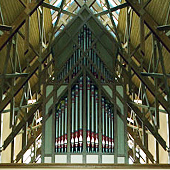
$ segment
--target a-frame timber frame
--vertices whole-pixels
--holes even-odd
[[[133,119],[137,122],[133,127],[136,131],[132,131],[132,126],[130,124],[127,130],[134,140],[135,146],[137,145],[143,150],[147,157],[146,162],[159,163],[159,145],[169,154],[169,149],[170,141],[166,142],[158,132],[160,122],[159,117],[159,111],[168,114],[168,122],[170,122],[170,100],[169,85],[167,81],[168,76],[169,76],[165,70],[164,62],[163,50],[170,52],[170,40],[164,31],[166,26],[160,27],[148,13],[145,8],[153,1],[149,0],[145,3],[131,0],[126,0],[127,3],[123,7],[127,8],[127,34],[125,42],[126,49],[123,48],[119,37],[121,33],[117,29],[116,27],[110,11],[114,10],[109,5],[108,0],[105,0],[108,10],[104,12],[110,14],[105,17],[110,18],[117,40],[116,42],[119,49],[118,54],[119,52],[118,58],[115,62],[117,71],[115,76],[120,82],[125,83],[128,88],[127,92],[128,98],[127,102],[129,107],[128,106],[127,112],[130,118],[130,113],[133,113]],[[52,35],[47,44],[47,48],[42,50],[43,47],[42,36],[40,40],[40,46],[36,48],[32,46],[29,41],[29,33],[30,29],[28,20],[37,9],[42,12],[39,8],[43,9],[47,7],[42,0],[33,1],[26,4],[21,0],[24,9],[14,22],[9,26],[2,24],[0,29],[3,33],[0,37],[0,51],[4,50],[8,51],[4,58],[6,66],[0,76],[1,82],[0,107],[0,114],[10,114],[11,124],[10,122],[11,133],[1,142],[1,152],[4,152],[9,145],[13,146],[11,149],[11,162],[17,162],[22,161],[24,153],[30,148],[34,148],[36,139],[40,137],[41,131],[41,125],[35,127],[33,123],[38,111],[41,118],[43,95],[42,84],[49,81],[49,77],[53,74],[54,69],[53,60],[51,56],[51,46],[53,43],[53,39],[54,33],[61,16],[60,15],[64,12],[63,8],[64,0],[62,1],[58,15],[58,18]],[[11,73],[7,73],[7,66],[9,61],[14,63],[18,62],[16,53],[17,39],[18,35],[23,38],[24,45],[23,50],[25,54],[23,54],[27,59],[28,49],[32,51],[29,62],[25,62],[22,66],[21,73],[16,73],[16,68],[12,69],[10,64]],[[136,47],[132,46],[130,41],[131,33],[132,9],[138,16],[137,20],[140,20],[140,42]],[[145,56],[145,43],[148,38],[152,37],[153,41],[153,48],[152,52],[154,56],[151,61],[155,68],[150,72],[148,64],[143,61],[143,57]],[[147,136],[148,130],[156,140],[156,157],[154,157],[148,149],[148,141]],[[22,147],[20,151],[17,155],[14,151],[14,138],[22,131]],[[132,81],[133,77],[136,77],[142,89],[141,96],[142,104],[136,104],[133,97],[138,94],[139,86]],[[30,90],[35,99],[36,97],[36,103],[30,104],[27,103],[28,98],[25,98],[23,103],[23,96]],[[136,149],[129,149],[129,154],[135,163],[140,161],[136,156]],[[31,162],[36,162],[38,157],[40,154],[40,148],[34,152]],[[29,81],[35,77],[39,79],[33,85],[29,86]],[[80,0],[75,1],[80,8],[84,2]],[[157,67],[160,63],[162,74],[158,74],[158,70]],[[27,131],[31,132],[32,136],[27,140]],[[93,6],[94,2],[88,1],[87,3],[89,7]],[[8,83],[8,86],[5,86],[9,79],[13,80],[12,84]],[[41,24],[39,32],[43,32],[43,24]],[[10,61],[10,52],[13,52],[12,57],[14,60]],[[155,101],[153,102],[149,102],[148,95]],[[38,19],[43,23],[44,19],[42,16]],[[23,34],[19,29],[22,28],[26,30]],[[143,137],[139,136],[142,127]],[[10,109],[6,107],[11,103]],[[19,99],[19,104],[15,102]],[[163,106],[161,111],[159,106]],[[144,31],[147,27],[147,33]],[[122,6],[117,8],[122,9]],[[159,61],[156,64],[155,60]],[[2,135],[2,128],[0,132]],[[26,23],[28,27],[25,27]]]

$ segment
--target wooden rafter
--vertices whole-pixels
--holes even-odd
[[[11,25],[12,27],[12,29],[10,33],[11,34],[5,33],[0,37],[0,52],[2,49],[9,41],[14,35],[21,27],[25,22],[29,15],[30,17],[32,14],[43,1],[44,0],[38,0],[35,2],[33,2],[29,4],[29,8],[27,8],[22,12],[20,14],[16,19]]]
[[[134,0],[126,0],[127,3],[131,6],[138,16],[143,15],[143,19],[145,23],[154,34],[162,43],[169,52],[170,52],[170,40],[168,36],[166,36],[166,34],[162,32],[161,32],[157,29],[158,27],[159,26],[147,12],[145,9],[142,8],[144,7],[137,2],[132,1]]]

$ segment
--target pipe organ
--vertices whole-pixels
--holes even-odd
[[[56,114],[55,112],[56,122],[55,126],[56,128],[56,136],[55,151],[58,153],[67,153],[67,143],[70,142],[70,153],[81,153],[83,150],[83,123],[86,123],[86,134],[85,138],[86,142],[86,153],[99,153],[99,109],[100,109],[102,123],[102,153],[114,153],[114,113],[113,115],[114,110],[113,105],[103,96],[101,96],[101,108],[99,108],[99,103],[98,89],[92,82],[89,77],[86,77],[86,92],[83,91],[83,77],[80,77],[76,85],[73,86],[71,90],[71,118],[70,123],[68,117],[68,96],[65,96],[56,106]],[[71,123],[70,136],[70,141],[67,140],[67,124]],[[83,122],[83,107],[87,107],[86,115],[87,119],[86,122]],[[86,105],[83,105],[83,93],[87,93]]]
[[[127,163],[126,118],[125,90],[124,85],[118,82],[114,71],[114,59],[116,61],[117,47],[114,39],[93,15],[85,5],[68,26],[58,35],[54,41],[52,49],[55,65],[54,76],[49,79],[44,86],[44,91],[45,95],[44,100],[43,132],[42,157],[42,162],[55,163]]]

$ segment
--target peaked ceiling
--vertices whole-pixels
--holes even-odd
[[[118,59],[118,67],[116,72],[120,78],[124,78],[128,88],[134,87],[127,92],[129,99],[128,103],[129,107],[129,114],[131,107],[137,114],[140,128],[142,120],[148,129],[166,151],[167,146],[165,141],[161,137],[156,129],[154,120],[157,115],[158,107],[162,106],[164,113],[170,113],[170,97],[169,89],[170,81],[168,77],[170,77],[170,41],[169,37],[170,33],[170,7],[169,0],[159,1],[161,0],[141,0],[140,3],[136,0],[127,0],[121,2],[117,0],[87,0],[89,1],[77,0],[72,1],[66,0],[61,1],[51,0],[14,0],[0,0],[0,61],[1,65],[0,70],[0,80],[1,90],[0,111],[5,113],[10,111],[6,107],[12,100],[15,104],[16,114],[20,121],[19,127],[16,123],[15,127],[16,131],[12,131],[5,141],[5,147],[9,146],[8,145],[24,126],[26,121],[31,122],[34,113],[39,109],[41,116],[43,89],[41,80],[42,76],[46,70],[53,61],[50,54],[51,44],[57,34],[65,27],[72,17],[76,15],[78,11],[85,3],[102,22],[102,23],[112,34],[116,38],[120,49]],[[28,116],[24,117],[25,111],[19,109],[23,107],[31,107]],[[39,104],[26,106],[29,99],[35,99]],[[134,99],[139,100],[143,100],[143,105],[135,104]],[[141,114],[141,107],[145,108],[144,111],[145,115]],[[141,97],[141,89],[144,89],[144,95]],[[120,10],[120,14],[116,9],[125,8]],[[114,7],[115,4],[120,7]],[[48,73],[49,76],[53,75]],[[127,2],[129,7],[127,8]],[[26,92],[28,90],[29,94]],[[25,99],[23,103],[24,96]]]

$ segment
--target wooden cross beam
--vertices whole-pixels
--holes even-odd
[[[40,6],[43,1],[44,0],[38,0],[35,2],[34,0],[33,2],[29,4],[29,8],[27,8],[22,12],[21,13],[11,25],[12,27],[11,33],[10,34],[8,33],[4,33],[0,38],[0,52],[2,49],[9,41],[14,35],[22,26],[25,22],[28,16],[31,16],[35,10],[36,10],[38,6]]]

